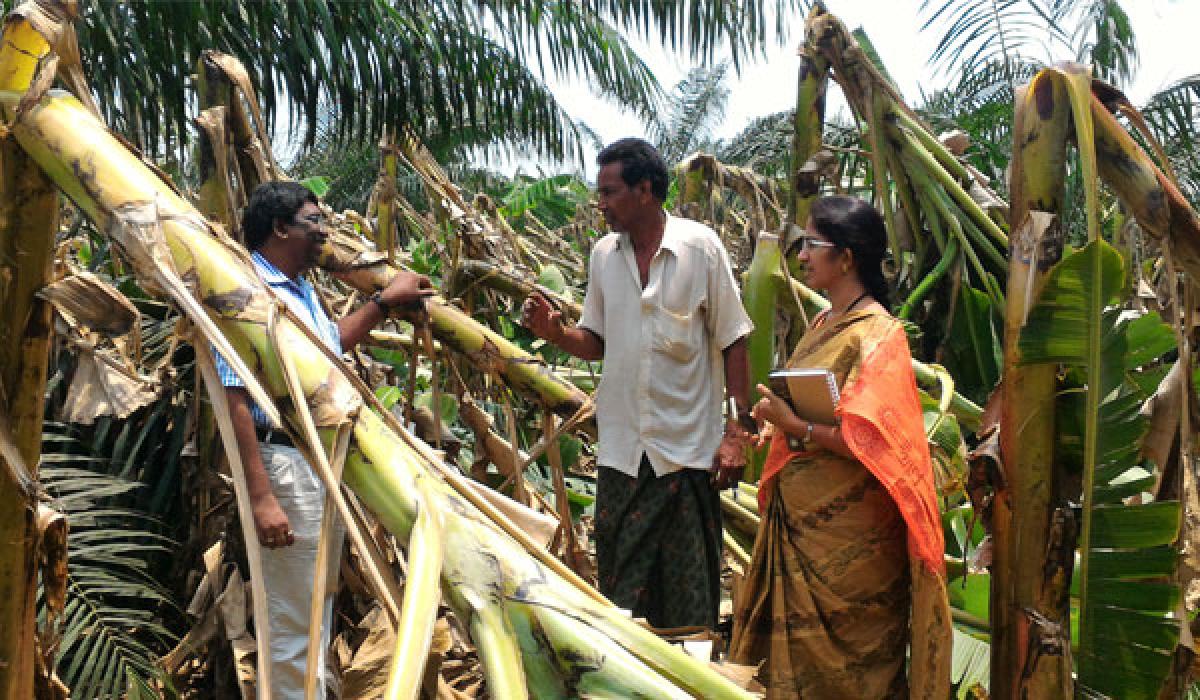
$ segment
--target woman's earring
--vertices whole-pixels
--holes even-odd
[[[279,232],[281,231],[276,231],[275,234],[278,238],[285,240],[289,238],[289,235],[285,233]]]
[[[843,263],[841,267],[842,274],[844,275],[848,274],[849,270],[849,268],[848,264],[844,263]]]

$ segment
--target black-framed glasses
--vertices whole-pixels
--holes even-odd
[[[313,214],[311,215],[297,218],[293,220],[293,224],[315,228],[320,228],[324,226],[325,222],[325,218],[319,214]]]
[[[837,244],[810,236],[800,236],[800,246],[802,250],[810,250],[818,248],[836,248]]]

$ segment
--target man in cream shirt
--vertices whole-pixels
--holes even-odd
[[[737,417],[748,417],[748,373],[744,338],[753,327],[742,305],[727,253],[716,234],[703,224],[670,216],[663,209],[668,179],[666,165],[652,145],[637,139],[622,139],[599,153],[598,204],[612,232],[596,243],[590,257],[588,286],[580,323],[570,328],[542,296],[534,294],[524,304],[525,323],[536,335],[585,360],[604,359],[603,378],[596,394],[599,437],[595,535],[601,592],[656,627],[715,626],[720,592],[721,519],[717,489],[738,482],[749,437]],[[726,390],[740,414],[723,420]]]

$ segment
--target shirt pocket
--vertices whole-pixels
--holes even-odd
[[[697,332],[699,321],[696,311],[682,315],[663,307],[656,307],[653,323],[653,349],[681,364],[690,362],[698,353],[700,345]]]

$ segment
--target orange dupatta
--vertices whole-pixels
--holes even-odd
[[[944,540],[933,477],[933,470],[906,337],[901,326],[896,324],[873,348],[865,345],[857,379],[844,390],[838,408],[843,438],[855,457],[872,473],[893,499],[907,526],[909,556],[924,563],[930,571],[944,575]],[[760,483],[759,502],[761,511],[765,512],[776,477],[786,464],[805,452],[790,450],[785,434],[777,433],[771,442]]]

